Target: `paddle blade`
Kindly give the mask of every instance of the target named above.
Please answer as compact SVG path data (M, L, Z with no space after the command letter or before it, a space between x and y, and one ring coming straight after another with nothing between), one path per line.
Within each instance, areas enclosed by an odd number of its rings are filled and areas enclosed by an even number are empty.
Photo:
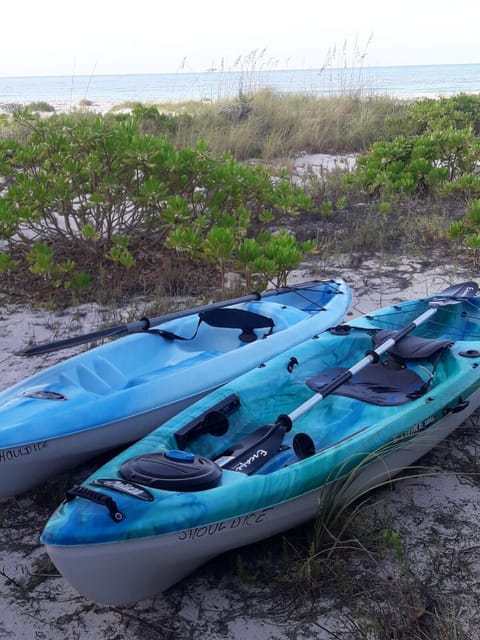
M461 283L455 284L448 287L446 289L435 295L435 298L463 298L476 296L478 292L479 287L477 283L473 281L469 281Z
M219 466L223 468L241 472L250 475L257 471L269 460L276 455L282 446L285 433L291 428L291 422L288 416L280 416L276 423L263 426L247 436L222 453L215 461Z

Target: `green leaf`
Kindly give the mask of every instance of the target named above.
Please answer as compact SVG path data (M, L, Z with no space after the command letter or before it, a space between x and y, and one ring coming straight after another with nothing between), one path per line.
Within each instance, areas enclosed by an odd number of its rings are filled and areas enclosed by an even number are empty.
M7 273L15 271L19 267L20 261L13 259L8 252L0 252L0 273Z
M480 248L480 234L473 234L466 237L465 242L466 247L470 249L479 250Z
M77 291L83 291L89 288L92 284L92 277L84 271L82 271L72 275L70 278L70 286Z
M235 240L233 232L230 228L220 227L214 227L209 232L206 237L205 243L203 249L204 253L208 260L215 263L223 264L231 259L235 246Z
M461 221L453 221L450 225L447 232L449 237L453 238L457 238L462 237L468 232L468 227Z

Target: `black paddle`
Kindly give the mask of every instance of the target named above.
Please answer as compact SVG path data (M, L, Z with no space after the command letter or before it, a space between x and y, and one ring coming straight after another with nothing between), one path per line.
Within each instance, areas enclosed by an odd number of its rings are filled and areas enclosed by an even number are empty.
M289 431L292 425L287 416L279 416L275 424L265 425L250 434L225 451L215 459L216 464L223 468L242 472L248 475L252 474L259 470L265 463L278 453L282 445L285 433Z
M152 319L144 318L131 323L116 326L61 340L32 346L18 353L18 355L29 356L34 356L76 346L82 344L101 340L107 338L118 337L137 332L146 331L150 328L176 319L244 302L255 301L290 291L305 289L311 286L317 286L319 282L314 281L268 291L262 294L257 292L241 297L209 304L163 315Z
M425 322L436 313L439 307L447 304L458 303L464 298L475 296L479 288L476 282L467 282L453 285L436 295L430 303L430 308L393 336L382 343L373 350L366 353L364 358L323 387L321 391L291 412L288 416L282 415L278 417L276 423L282 423L287 419L292 423L319 402L334 391L369 364L378 361L379 356L387 351L413 330Z

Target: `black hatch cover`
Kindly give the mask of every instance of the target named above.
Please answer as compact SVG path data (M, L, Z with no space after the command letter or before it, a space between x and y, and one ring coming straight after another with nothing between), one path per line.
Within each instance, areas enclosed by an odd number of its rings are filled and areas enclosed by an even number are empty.
M204 457L188 452L176 450L158 452L136 456L124 462L120 469L120 474L125 480L158 489L177 491L197 491L212 488L219 483L222 473L221 468L214 462Z

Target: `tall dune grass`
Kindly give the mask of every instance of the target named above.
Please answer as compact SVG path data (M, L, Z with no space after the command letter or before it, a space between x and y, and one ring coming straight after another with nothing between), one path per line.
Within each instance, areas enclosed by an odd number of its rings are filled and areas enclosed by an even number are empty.
M162 112L186 115L178 123L174 142L177 147L187 147L196 144L199 138L205 139L214 153L232 152L239 161L254 157L269 160L295 155L302 152L315 153L364 152L372 142L391 137L391 122L402 115L407 107L407 102L388 96L380 96L370 91L371 82L364 64L371 37L362 45L357 39L353 44L345 41L341 47L331 46L318 70L317 77L323 82L324 90L321 96L310 91L307 85L303 93L277 93L262 83L262 71L278 68L279 62L268 56L266 49L255 49L234 61L233 66L223 59L208 71L220 73L234 71L238 77L237 98L223 98L220 94L215 101L157 105Z
M267 160L295 155L302 152L313 153L352 153L365 151L373 141L389 139L392 134L391 122L403 115L407 107L407 102L386 96L364 97L352 94L324 97L318 97L306 94L280 95L267 88L242 97L236 102L164 104L157 107L165 113L182 113L186 115L178 124L173 141L176 147L186 147L196 144L200 138L206 140L214 153L232 152L239 161L254 157ZM235 117L234 107L239 107L236 112L244 115Z

